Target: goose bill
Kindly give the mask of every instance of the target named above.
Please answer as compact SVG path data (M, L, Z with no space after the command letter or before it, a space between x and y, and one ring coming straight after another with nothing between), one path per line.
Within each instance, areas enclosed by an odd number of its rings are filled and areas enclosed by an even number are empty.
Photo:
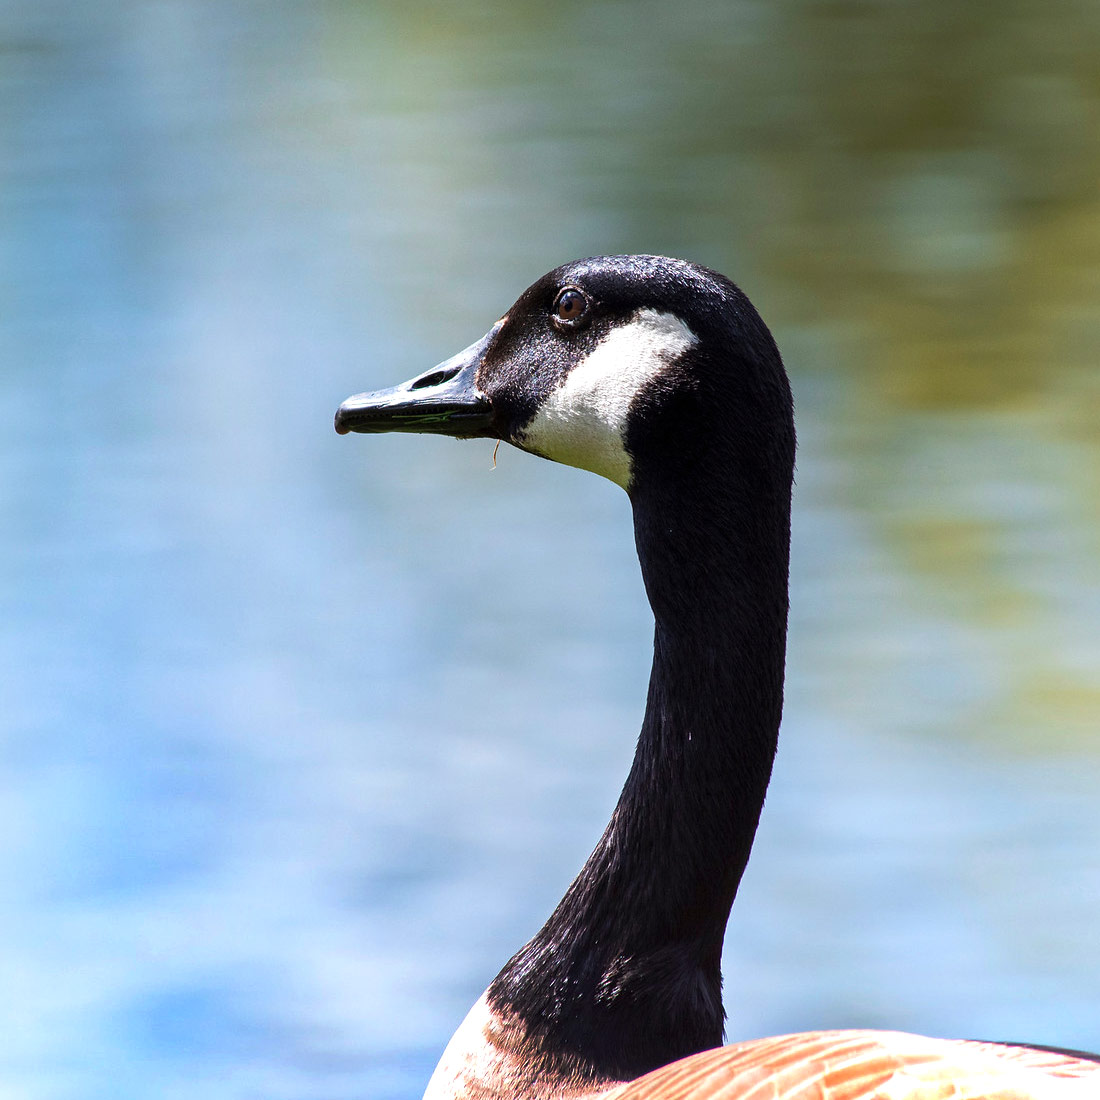
M497 330L495 326L486 336L460 353L429 371L396 387L358 394L345 400L335 414L335 429L339 434L397 432L433 433L465 438L489 436L494 411L487 397L478 387L476 376L483 356Z

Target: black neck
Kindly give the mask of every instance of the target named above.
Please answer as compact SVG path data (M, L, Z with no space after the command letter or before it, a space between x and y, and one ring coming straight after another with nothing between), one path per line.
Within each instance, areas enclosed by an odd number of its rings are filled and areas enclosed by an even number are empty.
M502 970L488 990L491 1007L518 1018L544 1052L557 1054L595 1078L626 1079L722 1041L720 953L728 915L750 851L769 779L781 713L787 610L790 496L793 432L787 431L776 454L744 453L745 439L704 454L681 454L677 469L636 467L632 496L639 559L655 619L654 657L647 706L633 765L614 814L598 845L546 925Z

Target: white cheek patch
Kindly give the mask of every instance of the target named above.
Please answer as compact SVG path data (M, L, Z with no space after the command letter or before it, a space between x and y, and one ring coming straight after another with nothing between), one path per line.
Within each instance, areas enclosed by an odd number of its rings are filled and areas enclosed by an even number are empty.
M672 362L697 343L697 338L678 316L643 308L622 324L612 329L582 361L576 364L558 388L546 398L523 435L522 445L550 459L598 473L628 489L631 477L631 461L624 444L626 421L633 400L645 386Z

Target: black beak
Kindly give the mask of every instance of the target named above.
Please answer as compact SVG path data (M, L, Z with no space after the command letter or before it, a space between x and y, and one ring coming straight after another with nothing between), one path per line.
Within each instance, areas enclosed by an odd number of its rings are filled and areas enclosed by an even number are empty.
M397 431L442 434L463 438L492 436L493 409L487 397L477 386L476 375L484 354L499 330L500 322L479 341L427 373L394 388L364 393L348 398L335 414L335 430L342 435L349 432L376 433Z

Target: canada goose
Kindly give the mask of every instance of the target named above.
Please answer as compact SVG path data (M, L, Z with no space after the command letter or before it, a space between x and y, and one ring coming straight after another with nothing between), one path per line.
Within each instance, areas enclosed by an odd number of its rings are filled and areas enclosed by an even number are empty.
M795 442L790 388L773 338L745 295L723 276L685 261L653 256L614 256L580 260L554 270L532 285L482 339L432 370L396 388L352 397L336 413L337 432L413 431L501 439L538 455L608 476L630 494L642 577L655 619L653 670L635 759L611 821L586 864L542 929L506 963L448 1045L426 1091L426 1100L747 1098L830 1100L867 1098L1100 1096L1097 1056L882 1032L824 1032L753 1041L723 1048L720 955L728 914L751 849L772 766L781 713L785 654L791 492Z

